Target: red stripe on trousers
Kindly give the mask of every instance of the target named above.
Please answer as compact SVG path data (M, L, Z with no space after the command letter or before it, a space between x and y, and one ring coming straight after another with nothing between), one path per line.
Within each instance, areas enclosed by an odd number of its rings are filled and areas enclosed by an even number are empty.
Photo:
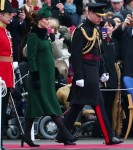
M109 143L110 139L109 141L109 138L106 127L105 126L105 122L104 124L103 118L101 112L100 106L98 105L95 107L96 111L97 117L99 121L100 126L102 130L105 140L106 143Z

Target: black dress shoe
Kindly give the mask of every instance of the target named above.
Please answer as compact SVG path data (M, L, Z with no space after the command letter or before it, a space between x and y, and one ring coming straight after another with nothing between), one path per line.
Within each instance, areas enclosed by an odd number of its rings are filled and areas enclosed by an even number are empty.
M72 143L77 141L79 138L77 137L75 137L71 139L66 139L68 141ZM55 138L55 141L59 143L63 143L65 139L62 138Z
M75 145L77 144L73 142L68 140L64 140L64 142L63 142L65 146L68 145Z
M60 143L64 143L65 147L67 145L75 145L77 144L72 141L64 139L59 139L61 140L57 139L59 140L55 139L55 142Z
M123 143L124 141L116 137L113 137L108 144L107 142L106 145L111 145Z

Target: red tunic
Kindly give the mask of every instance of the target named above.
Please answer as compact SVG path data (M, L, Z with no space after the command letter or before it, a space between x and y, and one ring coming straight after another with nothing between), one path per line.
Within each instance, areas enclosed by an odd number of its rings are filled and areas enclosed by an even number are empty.
M1 27L0 28L0 56L12 56L12 42L11 37L8 31L5 29ZM11 62L1 62L0 60L0 78L1 76L3 81L4 80L6 84L6 85L8 88L12 88L14 85L13 71L13 67Z

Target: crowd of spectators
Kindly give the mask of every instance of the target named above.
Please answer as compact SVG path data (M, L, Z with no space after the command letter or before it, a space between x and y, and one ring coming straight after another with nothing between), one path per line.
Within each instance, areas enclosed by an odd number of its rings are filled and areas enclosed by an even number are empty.
M18 15L14 17L10 25L8 25L8 29L11 33L13 41L13 50L14 56L14 61L22 62L27 60L23 54L26 45L28 33L30 32L30 25L34 17L34 16L43 5L43 4L48 3L49 8L51 6L52 18L50 21L50 26L49 33L51 40L53 48L53 52L56 60L64 60L67 64L68 68L68 80L70 83L72 78L71 53L71 43L72 33L74 29L86 20L87 17L88 7L86 7L86 3L94 3L98 2L107 4L105 11L105 15L101 24L101 28L107 28L107 36L103 34L103 42L101 50L102 58L101 65L102 63L101 72L104 67L104 72L109 73L109 79L106 84L101 85L102 90L107 88L112 89L123 88L122 80L123 76L128 76L133 77L132 64L133 54L132 49L133 45L133 31L131 19L132 19L133 5L133 0L37 0L13 0L12 4L18 11ZM114 124L113 120L116 120L112 116L112 112L117 92L102 92L105 99L105 104L108 116L111 123L115 132L116 128L112 125ZM127 105L125 102L126 96L125 92L121 92L121 97L120 102L121 100L123 111L124 109L126 113ZM121 75L119 77L117 68L118 67L121 71ZM121 87L118 87L120 81L121 83ZM126 23L126 26L121 26ZM124 122L122 117L122 123ZM54 33L54 38L52 37ZM117 66L115 68L115 63Z

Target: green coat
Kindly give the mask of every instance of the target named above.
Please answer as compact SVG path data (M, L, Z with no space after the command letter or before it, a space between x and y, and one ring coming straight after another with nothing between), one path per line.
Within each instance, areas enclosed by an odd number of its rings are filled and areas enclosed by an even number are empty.
M62 112L60 108L59 102L56 95L55 84L55 70L54 59L52 51L51 43L47 35L47 30L45 29L41 29L37 27L34 27L31 31L28 37L27 46L28 62L29 68L29 72L32 71L39 71L40 85L41 83L40 89L36 89L33 87L33 83L30 77L30 75L28 79L28 104L25 118L29 119L46 115L50 116L50 115L54 114L58 116L59 116L63 113Z

